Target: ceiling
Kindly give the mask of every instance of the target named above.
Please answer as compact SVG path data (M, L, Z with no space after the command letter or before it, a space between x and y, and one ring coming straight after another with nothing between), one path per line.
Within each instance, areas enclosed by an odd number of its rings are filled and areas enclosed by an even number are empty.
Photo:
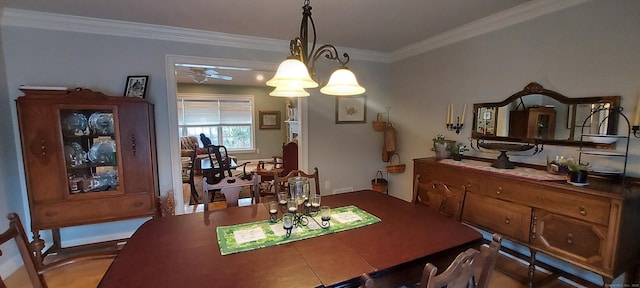
M470 23L529 2L528 0L406 0L397 1L389 0L312 0L311 4L318 37L318 44L332 44L336 46L383 52L389 53ZM3 0L3 7L78 16L143 23L284 40L289 40L298 35L302 16L303 0L264 0L260 1L238 0L192 0L170 1L142 0L113 0L91 1L65 0ZM189 76L179 72L178 78L192 81Z

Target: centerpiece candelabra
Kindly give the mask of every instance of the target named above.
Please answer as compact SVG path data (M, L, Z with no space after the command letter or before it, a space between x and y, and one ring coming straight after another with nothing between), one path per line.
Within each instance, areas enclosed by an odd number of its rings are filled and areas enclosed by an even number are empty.
M271 223L283 222L283 227L286 232L286 238L290 237L293 228L297 227L308 226L310 220L314 221L321 229L327 229L330 227L331 209L329 206L320 206L321 200L321 196L317 194L310 195L310 190L308 178L304 177L293 177L288 180L288 188L289 192L278 192L278 202L274 201L270 201L269 211ZM281 218L278 218L279 211L283 213ZM315 218L320 214L320 222Z

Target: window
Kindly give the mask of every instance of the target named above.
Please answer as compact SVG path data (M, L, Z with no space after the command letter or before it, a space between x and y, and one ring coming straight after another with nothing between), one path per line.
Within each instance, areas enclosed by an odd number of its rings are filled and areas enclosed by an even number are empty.
M177 106L178 108L178 122L179 134L182 136L198 136L202 133L211 139L212 144L226 146L229 151L254 150L253 108L254 102L253 96L222 95L192 94L183 93L179 93Z

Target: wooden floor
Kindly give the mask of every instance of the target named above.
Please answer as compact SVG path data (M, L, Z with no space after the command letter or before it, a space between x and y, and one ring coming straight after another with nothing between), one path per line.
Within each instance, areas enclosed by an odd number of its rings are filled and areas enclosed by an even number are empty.
M101 259L99 260L91 260L73 264L53 271L45 274L45 278L50 288L85 288L96 287L112 261L111 259ZM497 261L496 268L492 274L489 287L512 288L524 288L527 280L528 266L510 257L501 255ZM28 277L24 268L21 268L7 278L6 283L8 288L16 288L31 287ZM567 288L576 287L576 285L566 283L557 279L549 281L544 281L545 275L544 271L537 272L536 282L545 282L545 285L538 285L535 287L558 288ZM202 205L194 206L188 206L189 192L188 183L184 188L184 194L186 213L193 213L197 211L202 211Z

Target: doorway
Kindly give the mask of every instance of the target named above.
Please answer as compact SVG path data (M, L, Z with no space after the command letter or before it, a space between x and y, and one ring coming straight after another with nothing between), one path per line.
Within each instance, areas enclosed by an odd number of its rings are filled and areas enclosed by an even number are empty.
M180 138L178 126L178 109L177 105L178 83L176 67L186 64L193 66L201 65L203 67L213 66L220 67L236 67L267 71L275 71L277 64L273 63L202 57L174 55L165 55L165 68L167 75L167 86L168 110L170 145L171 151L172 185L175 196L176 208L176 214L182 214L186 212L182 203L189 200L184 198L182 193L177 193L182 191L180 148ZM300 169L306 169L307 150L306 135L306 100L297 98L289 100L296 102L297 106L296 110L299 129L298 142L299 147L298 152L299 165ZM202 82L202 78L195 77L194 81L198 80ZM286 120L287 114L283 115L282 121ZM208 74L216 74L211 72L205 72ZM219 71L225 71L223 68ZM196 70L197 73L202 70Z

